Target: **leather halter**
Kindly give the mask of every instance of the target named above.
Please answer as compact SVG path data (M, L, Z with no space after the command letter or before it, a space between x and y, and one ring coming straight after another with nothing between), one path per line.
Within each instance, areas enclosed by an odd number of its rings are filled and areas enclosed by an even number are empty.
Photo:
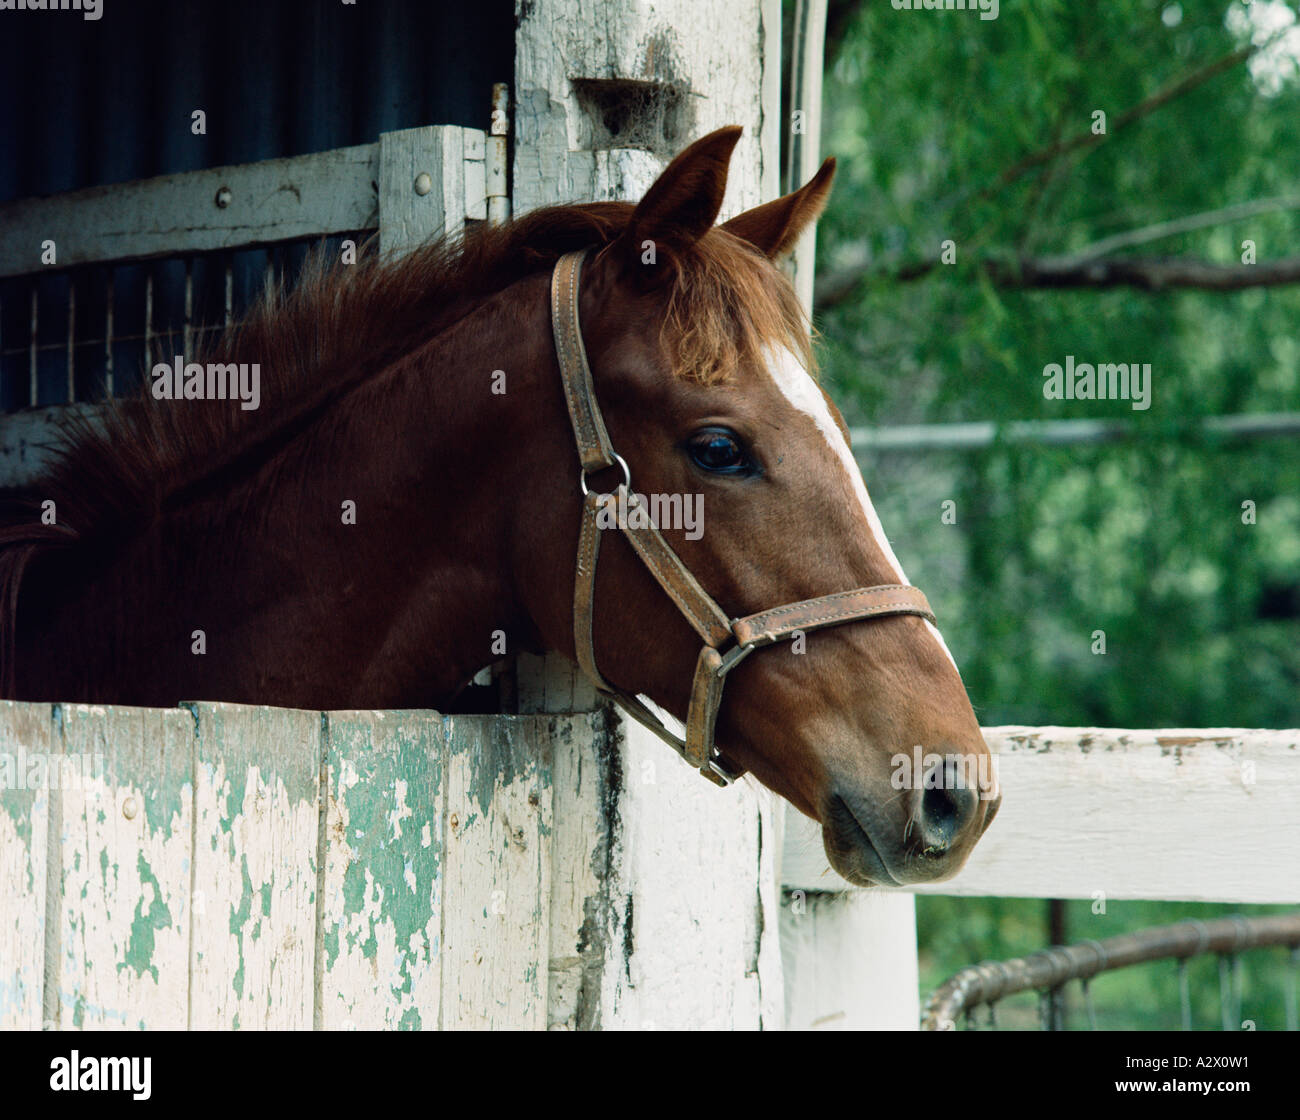
M727 785L740 775L725 765L714 743L714 730L727 674L755 649L791 639L800 633L867 619L908 614L935 621L925 595L911 585L884 585L855 589L793 603L732 620L703 588L665 540L632 490L630 470L625 460L614 452L596 397L579 321L579 279L587 249L561 256L552 275L551 310L555 347L579 457L583 511L577 556L574 597L574 632L577 661L598 690L662 739L714 784ZM684 740L675 735L641 700L606 681L596 666L593 633L596 571L602 530L597 519L605 509L658 583L670 597L703 642L694 673ZM623 478L613 494L590 491L587 476L617 465ZM626 511L641 510L636 528L631 517L617 518L619 503Z

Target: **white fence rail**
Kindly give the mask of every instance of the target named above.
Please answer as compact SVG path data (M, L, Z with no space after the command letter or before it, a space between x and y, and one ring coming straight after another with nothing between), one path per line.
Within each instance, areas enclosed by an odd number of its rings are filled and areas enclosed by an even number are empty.
M1300 730L1131 730L1041 727L985 728L985 738L995 755L1005 799L1000 813L960 874L949 882L916 889L918 893L1063 898L1153 899L1250 903L1300 903L1300 862L1294 856L1298 820L1296 791L1300 788ZM783 874L787 888L810 890L853 889L828 867L814 823L792 815L787 822Z

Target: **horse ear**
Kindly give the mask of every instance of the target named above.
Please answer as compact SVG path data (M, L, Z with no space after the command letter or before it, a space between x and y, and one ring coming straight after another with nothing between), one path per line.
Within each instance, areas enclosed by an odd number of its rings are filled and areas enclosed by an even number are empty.
M660 252L686 247L699 239L714 225L723 200L730 158L743 129L738 126L728 126L717 130L696 141L675 157L635 207L624 236L636 260L654 260Z
M726 231L753 244L770 258L776 259L793 250L801 234L820 216L828 200L836 164L833 157L826 160L812 179L800 189L773 201L744 212L721 226Z

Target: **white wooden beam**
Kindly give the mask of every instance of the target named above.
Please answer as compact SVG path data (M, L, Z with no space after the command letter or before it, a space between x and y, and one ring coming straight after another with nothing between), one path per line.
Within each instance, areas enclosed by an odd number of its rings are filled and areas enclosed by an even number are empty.
M120 262L250 248L292 240L380 228L385 246L412 245L444 228L458 230L466 218L483 219L487 215L486 138L484 131L456 126L429 126L384 134L379 142L299 156L176 174L0 204L0 278L88 264ZM42 244L53 240L58 255L54 267L42 264ZM417 190L416 179L427 173L427 189Z
M1296 791L1300 786L1300 730L1132 730L1040 727L985 728L985 739L996 754L1004 801L997 818L954 880L917 889L917 893L1047 898L1136 899L1292 904L1300 902L1300 863L1286 853L1295 835ZM790 814L782 869L787 889L851 889L828 867L816 823Z
M58 859L49 883L57 927L58 959L49 976L58 998L53 1018L59 1029L186 1029L188 1013L186 958L193 934L192 828L194 808L193 719L187 710L60 705L64 759L81 762L82 779L50 792L59 802Z
M375 227L378 217L376 191L379 145L369 144L313 154L179 174L0 204L0 278L42 271L42 241L55 241L58 267L183 255L240 248Z
M859 890L830 893L798 890L786 893L782 907L781 944L786 1000L786 1029L795 1030L917 1030L920 1016L915 910L910 894Z
M517 214L551 203L588 201L596 197L596 154L624 147L647 151L664 163L689 142L717 127L737 123L746 129L732 160L724 218L762 201L760 186L765 169L775 165L776 154L761 151L765 119L779 110L761 97L772 81L766 66L779 65L779 52L773 54L763 40L772 34L760 0L660 0L654 4L611 5L604 0L537 0L521 7L516 40L514 210ZM594 120L592 95L616 98L618 88L627 88L629 98L607 120Z
M483 131L452 126L426 126L382 134L378 147L378 222L381 252L408 251L436 236L460 234L467 218L486 218L485 137Z
M473 715L446 718L449 748L445 765L446 814L441 889L443 894L441 958L442 1029L546 1029L548 1022L552 819L551 740L545 720Z
M310 1029L314 1022L320 851L322 742L320 713L219 703L195 704L192 852L195 896L189 951L189 1029Z
M319 1029L435 1029L441 1020L443 964L443 908L445 871L448 722L429 712L338 711L328 713L323 723L325 766L322 794L324 809L317 926L315 1026Z

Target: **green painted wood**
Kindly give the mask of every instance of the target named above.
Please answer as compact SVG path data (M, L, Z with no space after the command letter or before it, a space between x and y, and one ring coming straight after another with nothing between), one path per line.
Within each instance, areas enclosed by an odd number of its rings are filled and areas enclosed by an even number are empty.
M187 1017L192 815L192 717L186 711L73 705L61 705L63 771L57 795L61 822L58 850L61 879L49 885L57 891L57 1005L54 1023L61 1028L185 1029Z
M552 814L552 766L547 717L459 716L447 718L446 853L444 864L442 1029L545 1029L548 985Z
M543 1028L585 1024L577 1004L551 1023L553 876L567 884L572 861L589 862L601 830L570 829L571 852L559 854L554 836L552 753L597 732L594 716L444 717L432 712L305 712L210 703L169 710L60 705L56 723L47 705L0 705L0 743L80 762L79 780L42 803L43 791L3 791L0 827L21 840L1 848L3 933L17 967L4 969L6 1023L100 1028ZM605 961L580 957L593 883L584 878L561 892L562 950L575 957L563 974L575 987L564 999L594 998L587 973ZM47 851L59 874L42 879Z
M313 1022L320 775L323 756L320 713L225 704L196 703L194 850L195 900L191 954L190 1029L309 1029Z
M52 714L50 705L0 701L0 1030L40 1030L43 1019L47 865L50 806L49 786L44 776L52 751Z
M435 712L328 712L326 722L327 803L318 974L321 979L316 1025L324 1029L433 1029L438 1025L441 991L445 737L443 717Z

